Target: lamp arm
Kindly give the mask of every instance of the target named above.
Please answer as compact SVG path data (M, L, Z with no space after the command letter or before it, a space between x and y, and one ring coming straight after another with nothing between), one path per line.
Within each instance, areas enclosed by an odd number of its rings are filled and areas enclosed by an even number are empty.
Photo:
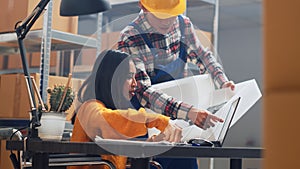
M31 14L26 17L20 24L21 25L16 25L16 28L15 28L17 35L18 39L24 39L36 21L40 16L41 14L44 10L47 5L50 1L51 0L41 0L38 4L34 9Z
M37 110L32 82L29 71L28 63L26 55L26 51L25 46L23 40L32 27L33 25L40 16L50 0L41 0L29 16L24 19L19 25L16 25L15 31L17 35L18 42L20 53L21 56L23 69L27 87L29 98L31 109L31 125L32 129L29 134L29 137L36 138L38 138L38 130L35 128L40 126L41 125L40 120L40 116ZM40 92L36 92L37 95L40 96Z

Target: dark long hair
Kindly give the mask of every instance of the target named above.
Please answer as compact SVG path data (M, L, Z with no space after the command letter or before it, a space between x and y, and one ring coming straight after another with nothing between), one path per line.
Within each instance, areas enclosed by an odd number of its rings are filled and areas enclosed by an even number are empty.
M88 100L92 99L96 99L104 103L107 108L113 109L124 108L129 108L130 104L124 97L122 92L123 88L123 84L128 76L129 70L129 62L130 58L128 54L126 53L115 50L108 50L102 52L98 57L95 62L93 69L90 75L84 82L78 92L78 101L82 103Z

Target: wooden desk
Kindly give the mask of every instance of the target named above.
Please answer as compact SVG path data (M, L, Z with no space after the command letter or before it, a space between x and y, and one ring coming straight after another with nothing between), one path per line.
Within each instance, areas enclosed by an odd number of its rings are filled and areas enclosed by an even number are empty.
M166 151L162 153L154 156L159 157L175 157L186 158L196 157L207 158L230 158L230 169L242 169L242 158L262 158L262 148L256 148L226 147L222 148L218 147L206 147L184 146L179 145L170 147L172 145L155 145L147 144L143 146L143 149L152 149L152 150L164 148L171 148ZM63 142L28 140L26 145L26 150L32 152L33 156L32 165L32 169L48 169L49 158L48 153L73 153L96 154L113 154L95 143L91 142L85 143ZM7 141L6 147L9 151L10 149L17 150L24 150L23 141ZM140 148L133 145L126 145L116 144L115 147L118 148L126 146L129 146L124 149L129 147L139 152ZM138 162L143 161L148 157L138 158L134 161ZM121 149L119 154L126 154L126 152L121 152ZM148 167L148 165L145 166Z

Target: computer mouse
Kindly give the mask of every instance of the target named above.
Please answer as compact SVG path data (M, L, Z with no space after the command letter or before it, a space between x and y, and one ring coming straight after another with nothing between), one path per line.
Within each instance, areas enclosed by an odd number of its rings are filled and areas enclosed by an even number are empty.
M197 138L193 138L195 139L191 139L187 142L193 146L205 146L209 147L213 146L213 143L211 141L203 139Z

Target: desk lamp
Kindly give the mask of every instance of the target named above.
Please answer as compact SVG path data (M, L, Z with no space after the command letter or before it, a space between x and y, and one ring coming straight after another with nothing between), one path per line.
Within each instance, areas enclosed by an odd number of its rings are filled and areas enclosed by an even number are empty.
M43 103L41 99L40 95L36 88L34 88L32 84L35 82L31 79L30 74L28 70L28 64L26 56L26 52L25 47L23 41L33 25L39 17L49 2L51 0L41 0L34 9L30 15L25 18L23 22L17 22L15 30L17 36L22 63L25 78L28 92L31 109L31 128L28 135L29 138L38 138L38 132L37 127L41 126L40 120L41 114L37 110L37 108L34 96L34 89L38 97L39 101L43 108ZM111 8L111 6L108 1L104 0L61 0L60 15L63 16L70 16L85 15L89 14L102 12L107 10Z

